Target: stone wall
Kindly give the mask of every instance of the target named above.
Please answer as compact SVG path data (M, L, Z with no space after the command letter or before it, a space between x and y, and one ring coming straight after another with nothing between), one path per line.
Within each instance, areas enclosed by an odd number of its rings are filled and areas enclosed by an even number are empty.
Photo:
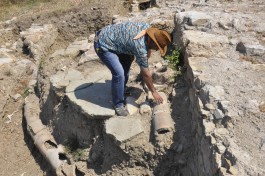
M220 102L224 93L223 86L211 85L205 81L202 72L207 66L208 59L218 54L222 47L225 47L228 43L227 37L208 33L203 31L210 30L211 22L211 16L205 14L200 12L187 11L187 12L176 13L175 20L174 40L173 41L176 48L182 48L182 51L186 69L185 78L189 85L189 93L190 105L189 109L192 119L192 129L191 129L193 136L193 153L189 159L188 158L187 166L180 171L183 175L198 175L202 176L209 175L217 175L229 172L234 174L238 171L231 165L235 164L232 158L227 156L227 150L224 136L229 134L228 130L221 124L219 119L223 119L224 115L222 111L215 106Z

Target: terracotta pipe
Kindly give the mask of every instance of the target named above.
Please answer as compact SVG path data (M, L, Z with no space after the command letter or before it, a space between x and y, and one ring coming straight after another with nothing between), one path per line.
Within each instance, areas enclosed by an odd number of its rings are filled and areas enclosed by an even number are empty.
M153 109L153 118L154 132L159 134L163 134L172 131L174 128L174 123L171 117L171 113L170 110L169 105L167 102L167 97L164 92L159 92L159 93L163 98L164 100L162 104L156 104Z
M60 155L62 155L65 153L62 145L58 145L48 129L44 126L39 118L39 111L40 113L39 104L39 100L35 95L31 94L25 100L24 111L24 115L27 122L27 129L35 144L41 153L48 161L56 172L61 174L56 174L58 175L62 174L62 173L67 176L76 176L75 170L76 166L74 165L70 165L60 158Z

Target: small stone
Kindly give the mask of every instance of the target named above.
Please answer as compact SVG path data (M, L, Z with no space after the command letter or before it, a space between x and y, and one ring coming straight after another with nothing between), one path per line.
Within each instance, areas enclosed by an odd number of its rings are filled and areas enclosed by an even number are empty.
M213 113L215 118L217 120L223 119L224 115L221 110L217 109L216 110L215 109Z
M217 153L215 153L215 158L214 156L217 166L217 168L220 168L222 164L221 155Z
M204 105L206 106L205 107L209 110L214 110L215 109L214 105L208 103Z
M229 103L231 102L228 101L221 101L219 102L221 106L221 110L224 112L228 112L229 107Z
M202 116L206 118L210 115L210 111L209 111L202 109L201 110L201 114L204 115Z
M36 85L37 81L38 80L30 80L28 84L28 87L34 87Z
M204 118L203 120L203 124L205 129L205 133L207 134L212 132L215 128L215 124L212 122L207 122Z
M64 65L61 69L61 71L65 71L67 67L65 66Z
M250 100L246 102L245 107L245 112L250 112L254 114L261 112L259 110L259 106L257 100Z
M155 68L159 69L160 68L163 66L161 62L157 62L159 63L155 64Z
M238 175L238 171L235 167L231 166L229 170L227 171L233 175Z
M224 165L226 169L230 169L232 165L231 161L225 158L224 157L223 163L224 161Z
M265 102L261 102L259 106L259 108L261 112L265 112Z
M227 122L226 126L227 124L227 128L233 129L234 126L233 123L229 122Z
M127 105L127 109L130 115L136 114L138 111L139 110L138 105L135 101L136 101L136 99L132 97L127 97L126 100Z
M22 96L20 94L16 94L12 96L12 98L14 101L18 101Z
M229 134L229 131L227 129L223 128L218 128L214 130L214 133L216 137L220 137L220 138Z
M226 148L223 144L219 143L217 143L217 145L218 153L223 154L225 152Z
M148 102L144 102L144 103L140 105L140 112L142 115L147 114L151 114L152 112L150 105L150 103Z
M216 139L212 136L210 134L211 140L211 144L213 144L213 145L217 143Z

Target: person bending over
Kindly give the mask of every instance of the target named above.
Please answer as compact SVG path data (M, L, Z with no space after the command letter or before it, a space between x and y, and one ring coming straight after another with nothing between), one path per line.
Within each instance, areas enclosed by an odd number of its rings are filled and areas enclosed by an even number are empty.
M160 30L156 28L151 28L148 23L140 22L124 22L117 24L109 25L100 30L96 32L94 43L94 47L96 52L98 56L111 72L112 76L111 89L112 87L112 100L116 114L119 116L127 116L128 112L125 106L125 98L124 93L125 89L129 76L129 72L134 56L135 56L137 64L140 66L141 72L142 77L148 88L151 91L155 101L158 103L162 103L163 99L156 90L153 84L152 77L151 73L148 67L148 59L151 55L151 50L160 50L161 56L164 56L167 50L167 45L171 44L171 38L169 33L164 30Z

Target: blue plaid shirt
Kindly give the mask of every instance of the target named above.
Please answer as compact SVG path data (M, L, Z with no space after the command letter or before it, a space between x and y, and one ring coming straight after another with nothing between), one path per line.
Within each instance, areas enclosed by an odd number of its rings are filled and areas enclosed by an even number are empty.
M150 27L149 24L142 22L124 22L119 24L109 25L107 26L102 29L98 37L99 42L102 50L105 51L111 50L117 53L122 53L124 54L135 55L137 64L141 67L146 68L148 67L148 59L147 55L148 51L147 45L147 41L145 36L135 40L133 38L143 30L144 30Z

